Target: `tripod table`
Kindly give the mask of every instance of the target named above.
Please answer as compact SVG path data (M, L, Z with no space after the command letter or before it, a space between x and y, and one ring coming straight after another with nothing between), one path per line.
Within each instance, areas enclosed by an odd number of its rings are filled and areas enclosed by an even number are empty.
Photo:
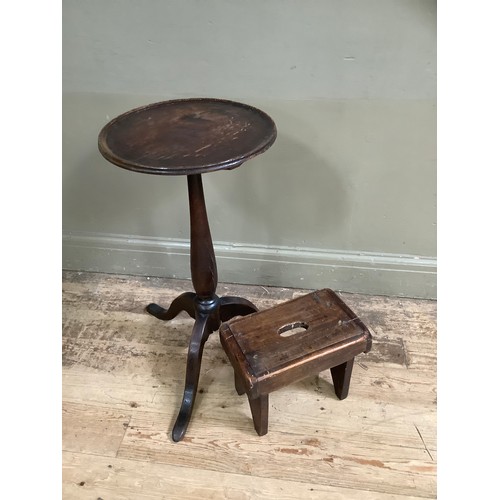
M221 323L239 315L243 316L257 311L256 306L244 298L231 296L217 297L217 267L205 204L201 174L224 169L234 169L246 161L264 152L274 143L277 133L275 123L266 113L252 106L228 100L205 98L192 98L159 102L131 110L113 119L101 130L98 140L99 151L110 162L120 167L140 173L163 175L187 175L190 221L190 254L191 276L194 292L186 292L175 298L168 308L152 303L145 308L151 314L160 320L171 320L182 311L187 312L195 321L189 344L184 393L179 413L172 432L173 441L180 441L184 436L191 417L197 390L204 344L211 333L219 329Z

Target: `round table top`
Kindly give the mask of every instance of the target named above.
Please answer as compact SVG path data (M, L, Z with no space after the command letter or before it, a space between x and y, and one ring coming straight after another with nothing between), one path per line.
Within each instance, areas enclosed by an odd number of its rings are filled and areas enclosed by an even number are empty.
M111 120L100 132L98 142L99 151L107 160L120 167L139 172L164 175L191 175L223 169L235 168L251 158L266 151L275 141L277 133L275 124L269 116L260 110L249 105L227 100L204 98L192 98L159 102L131 110Z

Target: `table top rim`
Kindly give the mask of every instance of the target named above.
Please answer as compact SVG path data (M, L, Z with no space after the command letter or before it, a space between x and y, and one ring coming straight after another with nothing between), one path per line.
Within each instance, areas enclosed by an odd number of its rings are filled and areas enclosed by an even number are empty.
M115 165L125 169L142 173L161 175L188 175L235 168L270 148L276 140L277 134L276 126L272 118L262 110L254 106L234 100L208 97L191 97L158 101L131 109L115 117L102 127L98 137L98 148L103 157ZM162 167L149 165L122 158L118 154L114 153L107 143L107 134L113 125L131 115L135 115L148 110L163 106L172 105L183 102L201 102L224 103L240 108L248 109L266 119L270 125L270 132L254 150L226 161L206 164L201 166L179 165L174 167L170 166Z

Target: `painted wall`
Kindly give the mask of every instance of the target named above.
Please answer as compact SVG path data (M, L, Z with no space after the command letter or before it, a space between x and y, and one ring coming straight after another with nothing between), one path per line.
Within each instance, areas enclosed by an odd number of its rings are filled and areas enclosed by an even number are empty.
M204 174L205 196L218 259L220 280L282 286L318 288L324 285L339 290L435 298L436 274L436 8L434 0L252 0L84 0L64 0L63 7L63 264L65 268L189 278L189 234L186 179L182 177L158 177L124 171L106 162L97 151L97 133L111 118L136 106L167 99L198 96L234 99L259 107L274 117L279 138L269 151L234 170Z

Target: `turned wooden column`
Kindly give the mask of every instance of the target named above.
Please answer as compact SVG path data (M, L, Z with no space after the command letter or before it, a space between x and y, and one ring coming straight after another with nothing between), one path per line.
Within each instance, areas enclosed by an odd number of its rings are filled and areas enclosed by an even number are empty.
M187 175L188 183L189 204L190 216L190 246L191 276L193 287L197 296L201 299L211 299L215 295L217 284L217 268L206 208L203 189L201 174Z

